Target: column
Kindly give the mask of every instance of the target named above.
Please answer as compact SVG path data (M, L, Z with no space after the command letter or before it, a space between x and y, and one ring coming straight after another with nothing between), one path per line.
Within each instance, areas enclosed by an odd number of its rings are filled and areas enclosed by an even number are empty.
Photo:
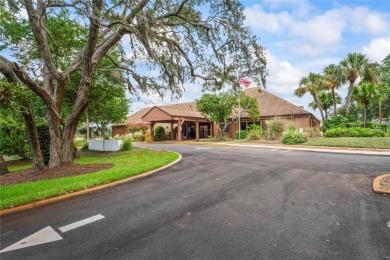
M180 118L179 118L177 122L178 126L178 132L177 130L178 137L178 141L181 142L182 140L182 127L181 122L182 122Z
M171 140L174 140L173 127L173 122L171 122L171 130L170 137L171 135Z
M196 120L196 141L199 141L199 120Z
M154 136L154 130L155 122L151 122L150 129L151 137L150 135L151 141L152 142L154 142L155 141Z

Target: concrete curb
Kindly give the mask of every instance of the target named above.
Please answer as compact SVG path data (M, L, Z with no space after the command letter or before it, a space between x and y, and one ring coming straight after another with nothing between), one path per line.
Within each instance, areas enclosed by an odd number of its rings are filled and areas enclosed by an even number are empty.
M390 195L390 190L385 190L380 187L380 182L383 178L389 176L390 178L390 174L384 174L386 175L382 175L375 178L373 182L373 190L375 193L382 194Z
M310 151L314 152L331 153L352 154L373 155L390 156L390 152L384 151L385 152L377 151L368 151L354 150L336 149L316 148L305 147L287 146L273 146L261 145L241 144L231 144L225 143L225 145L243 147L253 147L264 148L283 149L287 149L301 151Z
M390 156L390 151L366 150L343 149L338 147L333 148L331 147L322 148L312 147L303 147L283 145L278 145L250 144L246 143L241 144L237 143L222 142L216 143L218 142L196 142L187 141L183 142L165 142L160 144L185 144L194 145L223 146L246 147L259 148L280 149L284 149L300 151L320 152L323 153L347 154L375 155L384 156Z
M8 215L14 213L44 205L62 200L74 197L96 191L104 189L121 184L134 181L151 175L166 169L178 163L182 160L182 155L176 152L173 152L179 155L178 159L168 164L157 169L153 170L134 176L124 179L94 187L78 191L65 194L50 198L18 206L11 208L0 210L0 216Z

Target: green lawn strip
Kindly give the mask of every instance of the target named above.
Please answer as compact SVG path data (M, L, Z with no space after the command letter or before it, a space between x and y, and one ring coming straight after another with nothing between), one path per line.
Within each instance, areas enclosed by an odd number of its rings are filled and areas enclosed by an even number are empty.
M12 172L25 169L32 168L32 165L30 164L25 164L27 165L22 165L8 166L9 171Z
M337 137L333 138L327 137L318 137L307 140L309 141L302 145L315 146L341 147L356 148L361 148L384 149L390 149L390 137Z
M155 169L159 168L177 159L179 155L175 153L166 151L161 151L150 149L135 149L127 152L114 153L109 156L104 156L88 155L81 158L77 163L84 164L114 164L113 168L93 173L82 175L34 182L4 186L0 187L1 200L0 203L0 209L3 209L59 195L84 189L111 182L140 174Z

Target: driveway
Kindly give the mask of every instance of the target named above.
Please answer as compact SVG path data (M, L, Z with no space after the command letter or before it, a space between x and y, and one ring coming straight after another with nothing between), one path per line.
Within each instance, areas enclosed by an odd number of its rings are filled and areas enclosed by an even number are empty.
M1 259L244 259L390 259L390 197L372 193L372 179L379 174L390 172L389 156L378 156L331 154L280 149L192 145L144 144L137 146L174 150L184 155L182 162L164 171L143 179L79 197L10 215L1 218L1 250L36 232L41 233L40 239L52 236L56 241L0 253Z

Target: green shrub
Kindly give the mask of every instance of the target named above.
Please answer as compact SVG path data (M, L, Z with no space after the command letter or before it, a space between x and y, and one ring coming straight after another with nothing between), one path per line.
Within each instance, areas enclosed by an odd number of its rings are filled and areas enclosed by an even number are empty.
M298 130L296 126L294 124L290 124L287 126L287 130L290 131L297 131Z
M386 136L386 132L380 129L374 129L372 130L373 134L372 136L375 137L384 137Z
M125 140L122 145L121 149L122 151L126 151L131 150L133 146L131 140L129 139L127 140Z
M336 115L338 116L333 116L329 119L324 120L323 126L319 129L324 132L325 132L330 129L335 128L344 128L357 127L361 127L363 126L363 122L357 120L356 117L352 116L348 116Z
M246 138L250 141L257 140L261 139L263 132L262 128L259 125L253 124L249 126L249 130Z
M28 136L24 121L22 117L19 113L14 113L10 110L6 109L3 110L3 106L0 104L0 154L13 155L17 155L21 157L26 159L31 157L30 147L29 142ZM0 102L2 97L2 93L0 93Z
M264 132L264 138L267 140L273 140L274 138L274 136L270 129L267 128Z
M306 128L305 127L304 132L309 138L320 137L321 135L320 129L315 127L308 127L310 128Z
M81 151L85 151L89 149L89 144L88 143L89 142L85 143L84 144L80 149Z
M138 141L142 142L145 141L145 135L143 134L137 134L135 135L134 135L133 139L135 140L133 141Z
M275 116L272 120L270 120L268 124L268 128L267 129L269 130L270 134L272 137L273 138L279 137L284 131L285 129L285 121L284 121L279 117Z
M236 131L236 135L238 139L245 139L247 137L248 133L248 131L244 130L240 130L242 131Z
M387 136L385 132L379 129L375 129L356 127L353 127L349 128L333 128L326 131L324 135L326 137L376 137L382 137Z
M166 139L166 137L165 128L162 126L157 126L156 128L155 126L154 133L154 137L156 141L162 141Z
M299 144L303 143L307 141L307 137L306 134L302 133L300 133L296 130L288 130L287 132L283 134L282 139L282 143L285 144L293 145L295 144Z

